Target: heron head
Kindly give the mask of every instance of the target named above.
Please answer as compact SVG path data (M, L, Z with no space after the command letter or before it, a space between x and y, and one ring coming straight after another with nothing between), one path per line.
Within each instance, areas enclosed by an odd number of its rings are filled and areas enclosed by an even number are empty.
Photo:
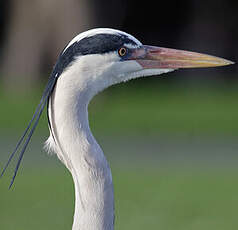
M94 90L99 91L111 85L139 77L157 75L182 68L212 67L233 64L230 61L212 56L193 52L144 45L134 37L122 31L111 29L100 28L87 31L78 35L69 42L62 52L55 67L59 73L58 77L62 74L67 73L71 76L75 76L74 83L78 82L82 85L82 81L88 87L97 88Z
M21 148L20 154L9 189L12 186L18 171L23 155L35 129L45 106L49 101L54 92L58 92L58 97L68 95L67 99L77 95L77 90L84 93L86 97L82 97L86 105L93 96L98 92L111 85L132 79L144 76L158 75L181 68L208 67L212 67L233 64L233 62L220 58L208 55L185 51L144 45L134 37L124 32L112 29L106 29L102 28L87 31L78 35L74 38L69 43L62 51L57 61L46 86L39 104L33 116L26 129L9 159L0 176L1 177L4 173L10 162L19 148ZM61 90L56 91L57 87ZM22 149L21 143L24 143ZM49 122L50 130L51 126Z

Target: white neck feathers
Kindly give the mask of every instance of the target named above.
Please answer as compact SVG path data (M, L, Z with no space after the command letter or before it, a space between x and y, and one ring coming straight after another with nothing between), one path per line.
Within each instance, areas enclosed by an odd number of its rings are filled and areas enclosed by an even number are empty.
M91 87L90 81L92 81L93 77L84 78L85 71L79 68L75 69L69 68L59 78L49 102L49 116L52 130L51 135L47 142L56 153L60 160L64 163L71 173L75 184L75 212L74 217L73 230L113 230L114 220L114 206L113 187L111 173L109 166L100 147L97 143L90 131L88 120L88 115L87 108L90 100L98 90Z

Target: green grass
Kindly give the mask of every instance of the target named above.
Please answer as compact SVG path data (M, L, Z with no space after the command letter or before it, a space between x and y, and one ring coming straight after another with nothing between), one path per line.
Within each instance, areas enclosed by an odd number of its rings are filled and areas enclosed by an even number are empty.
M143 81L136 85L133 81L128 83L112 87L96 96L91 103L89 107L90 122L92 130L97 133L120 134L127 132L139 134L141 133L152 134L156 133L169 134L191 135L195 134L210 135L227 135L238 136L238 108L237 103L238 93L238 89L235 85L219 86L200 86L194 87L185 85L163 84L163 81L159 81L154 84L143 85ZM8 132L19 131L23 130L27 123L30 119L39 101L41 89L32 92L28 92L25 96L14 95L8 96L0 92L0 99L2 107L0 122L1 131ZM38 130L48 130L45 113L39 125Z
M95 131L98 132L105 130L109 132L125 132L125 131L137 133L153 133L172 134L176 133L183 134L199 134L238 135L238 109L237 102L238 92L237 88L209 88L176 86L172 86L150 87L142 86L135 89L126 86L116 87L110 91L107 97L102 95L94 100L90 108L91 114L91 123Z
M137 164L131 169L120 167L112 167L115 187L116 205L116 229L145 230L143 229L184 230L229 230L238 229L238 221L237 217L238 209L238 173L237 169L215 168L217 169L194 169L196 162L188 168L172 166L171 168L149 168L149 164L143 169ZM147 81L140 80L140 84L134 85L134 81L110 88L96 97L89 106L90 121L92 129L96 136L107 135L121 136L126 137L134 134L138 136L153 135L163 136L168 134L168 138L175 134L188 136L209 135L213 137L218 136L235 139L238 135L238 108L237 104L238 88L234 85L208 87L204 86L194 87L184 85L164 84L162 80L153 85L142 84ZM0 182L0 229L6 230L71 229L74 197L71 177L63 167L50 167L38 162L32 161L31 169L26 167L18 177L12 191L7 190L11 174L7 174ZM0 90L1 111L0 122L0 134L5 137L9 135L8 145L4 147L4 154L10 145L12 136L21 134L37 105L42 91L38 89L22 95L13 94L9 96ZM38 130L43 138L47 130L47 123L45 113L39 124ZM4 163L1 157L1 168ZM194 148L198 147L195 143Z
M182 230L232 230L238 228L238 221L237 217L238 209L238 183L237 185L238 174L238 170L220 169L204 169L203 171L189 168L177 169L173 168L155 169L122 169L114 168L113 172L116 202L116 229L122 229L141 230L145 229ZM32 229L36 230L41 229L55 229L59 230L71 229L73 210L73 202L74 198L72 181L70 176L63 167L56 169L36 169L30 170L25 169L23 174L19 176L12 191L7 190L8 179L4 178L0 185L1 196L0 197L0 229L9 230L17 229L22 230Z

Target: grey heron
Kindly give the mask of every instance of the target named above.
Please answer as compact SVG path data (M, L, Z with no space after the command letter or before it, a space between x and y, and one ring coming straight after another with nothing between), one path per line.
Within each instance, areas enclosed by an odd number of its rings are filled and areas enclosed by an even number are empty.
M3 175L10 162L19 149L19 156L12 180L9 187L12 186L17 173L25 151L39 120L45 106L47 105L48 120L50 135L46 143L50 151L56 153L61 162L65 165L72 175L75 188L75 210L72 230L114 230L114 198L112 177L110 168L102 150L91 133L88 120L88 112L87 108L90 101L98 92L112 85L132 79L166 73L181 68L212 67L232 64L233 62L220 58L208 55L192 52L144 45L133 36L119 30L103 28L89 30L79 34L68 43L61 53L55 65L38 106L25 131L16 146L1 174Z

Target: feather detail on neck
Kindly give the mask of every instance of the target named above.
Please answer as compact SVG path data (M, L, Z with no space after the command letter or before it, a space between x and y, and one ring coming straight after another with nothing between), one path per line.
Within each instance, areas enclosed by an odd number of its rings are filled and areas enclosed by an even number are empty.
M104 155L100 147L94 138L89 128L87 107L89 102L96 90L90 88L90 82L85 82L82 73L73 74L70 69L62 74L61 78L57 81L54 91L50 97L48 111L51 130L51 134L46 144L50 151L54 151L60 159L71 172L75 186L75 212L74 217L73 230L114 230L114 199L112 179L110 168Z

